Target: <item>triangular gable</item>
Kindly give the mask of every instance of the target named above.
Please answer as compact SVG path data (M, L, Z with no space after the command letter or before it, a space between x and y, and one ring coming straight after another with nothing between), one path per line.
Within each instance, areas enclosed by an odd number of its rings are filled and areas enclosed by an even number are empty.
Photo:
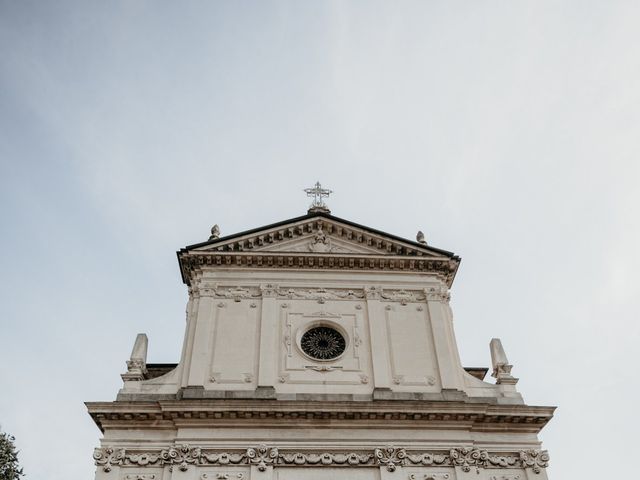
M434 248L424 244L408 240L323 213L315 213L233 235L186 247L186 251L218 252L297 253L404 256L435 258L458 258L450 252Z
M183 281L190 286L193 274L203 268L312 269L413 272L418 273L432 273L451 286L460 262L460 258L450 252L429 246L425 243L415 242L332 216L328 213L315 211L303 216L228 236L189 246L177 252Z

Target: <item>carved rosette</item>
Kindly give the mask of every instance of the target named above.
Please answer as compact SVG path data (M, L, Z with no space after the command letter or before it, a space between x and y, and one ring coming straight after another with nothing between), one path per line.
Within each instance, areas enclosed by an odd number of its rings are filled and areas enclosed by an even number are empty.
M465 473L474 469L479 473L481 469L525 469L537 474L548 466L549 458L547 451L533 450L524 450L514 454L491 455L488 451L475 448L456 447L446 451L408 451L404 448L389 446L377 448L372 451L318 452L281 451L277 448L264 445L249 448L242 452L230 452L207 450L187 445L183 445L157 451L135 452L109 447L97 448L93 455L96 465L108 473L114 466L165 467L172 471L175 465L182 471L187 471L191 465L213 466L240 465L256 465L259 471L266 471L267 467L280 465L293 466L378 466L392 472L403 466L427 466L460 467Z

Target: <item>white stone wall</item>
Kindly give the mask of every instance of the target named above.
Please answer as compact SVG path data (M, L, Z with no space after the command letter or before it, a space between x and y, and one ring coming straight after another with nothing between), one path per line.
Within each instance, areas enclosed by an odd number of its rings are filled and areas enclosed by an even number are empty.
M205 270L190 291L185 339L182 357L177 370L161 378L138 382L126 382L123 393L176 393L180 387L198 387L208 391L253 391L258 387L271 387L283 399L302 394L371 396L374 389L435 394L445 390L466 392L468 396L503 397L502 387L472 378L463 371L457 349L447 288L434 275L378 274L304 271L296 272L255 272L249 276L243 271L211 269ZM347 350L339 359L332 361L313 361L300 350L300 335L311 325L326 325L339 329L347 339Z

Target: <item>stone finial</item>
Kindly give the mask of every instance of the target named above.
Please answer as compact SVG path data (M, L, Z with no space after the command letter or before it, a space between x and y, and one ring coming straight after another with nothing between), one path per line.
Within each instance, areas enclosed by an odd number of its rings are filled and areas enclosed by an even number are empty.
M145 333L141 333L137 335L131 354L130 359L126 362L127 366L127 373L120 375L124 381L138 381L143 380L147 370L146 367L146 362L148 343L148 339Z
M211 228L211 234L209 238L209 240L214 240L219 238L220 236L220 229L217 223Z
M427 244L424 233L423 232L419 230L417 233L416 238L417 242L425 245Z
M490 343L490 347L493 371L492 376L497 379L496 384L508 384L515 385L519 380L511 375L511 370L513 366L509 363L500 339L496 338L493 338Z

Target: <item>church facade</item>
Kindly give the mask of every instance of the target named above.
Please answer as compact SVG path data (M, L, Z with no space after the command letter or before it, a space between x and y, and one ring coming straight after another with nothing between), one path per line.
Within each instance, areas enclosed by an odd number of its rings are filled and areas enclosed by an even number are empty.
M97 480L311 480L328 479L361 480L545 480L549 457L537 436L553 415L554 407L529 406L524 402L499 339L490 344L494 382L484 381L487 369L462 367L455 338L448 295L461 259L454 254L428 245L421 234L414 242L333 216L321 201L316 201L306 215L221 238L215 226L208 241L181 249L177 254L183 281L188 287L186 326L181 358L177 364L146 363L147 337L141 333L137 338L115 402L87 402L89 413L104 435L94 454Z

